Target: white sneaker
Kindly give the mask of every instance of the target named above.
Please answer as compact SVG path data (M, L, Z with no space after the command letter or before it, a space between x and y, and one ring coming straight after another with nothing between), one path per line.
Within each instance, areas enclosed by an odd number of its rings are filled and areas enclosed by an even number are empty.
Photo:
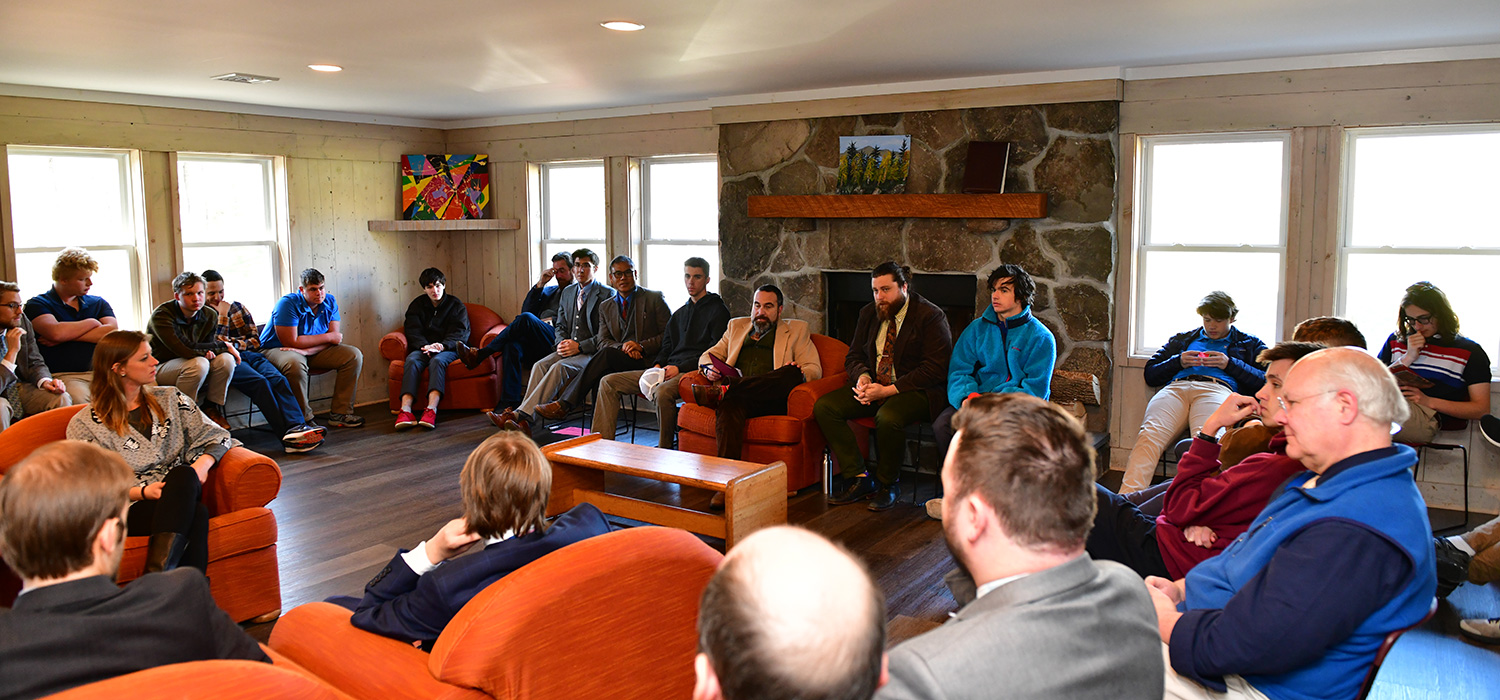
M1485 619L1466 619L1461 621L1459 626L1462 634L1469 639L1486 644L1500 644L1500 617Z

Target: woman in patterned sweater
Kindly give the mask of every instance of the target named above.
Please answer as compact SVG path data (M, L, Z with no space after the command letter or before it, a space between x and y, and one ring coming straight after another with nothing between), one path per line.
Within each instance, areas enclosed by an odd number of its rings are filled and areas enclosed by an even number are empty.
M206 571L209 514L201 502L201 490L210 470L237 441L202 414L195 402L172 386L153 386L158 362L152 355L147 334L136 331L115 331L102 338L94 350L92 365L93 394L90 409L76 413L67 427L66 438L93 442L122 455L136 474L137 484L129 491L132 502L127 519L128 535L150 535L146 564L146 572L170 570L180 564Z

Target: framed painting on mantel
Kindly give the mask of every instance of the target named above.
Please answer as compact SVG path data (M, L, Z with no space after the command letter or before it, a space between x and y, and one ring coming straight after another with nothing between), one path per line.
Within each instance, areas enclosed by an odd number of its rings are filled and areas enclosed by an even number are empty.
M404 220L439 220L482 219L489 196L488 158L486 154L447 155L403 155L401 163L402 200L402 215Z
M836 189L838 194L891 194L904 192L909 169L910 135L840 136L840 154Z

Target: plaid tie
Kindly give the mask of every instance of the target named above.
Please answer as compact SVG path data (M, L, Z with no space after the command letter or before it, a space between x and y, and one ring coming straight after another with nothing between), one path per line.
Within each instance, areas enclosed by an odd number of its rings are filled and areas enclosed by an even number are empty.
M893 350L897 334L897 324L893 317L888 321L880 358L877 364L876 377L876 382L882 385L893 385Z

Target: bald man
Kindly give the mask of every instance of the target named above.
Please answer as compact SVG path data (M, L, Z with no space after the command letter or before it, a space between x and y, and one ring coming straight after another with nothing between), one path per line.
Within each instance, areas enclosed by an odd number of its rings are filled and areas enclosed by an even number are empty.
M730 551L705 590L701 602L694 700L867 700L886 679L884 663L885 613L883 596L862 565L843 548L805 529L785 526L759 530Z
M1147 577L1156 609L1163 654L1168 658L1165 698L1265 698L1354 697L1387 633L1416 624L1428 611L1436 588L1434 557L1425 503L1410 474L1418 459L1411 447L1391 443L1391 428L1407 418L1408 407L1394 378L1381 362L1361 349L1342 347L1320 350L1297 361L1285 376L1274 421L1284 426L1287 456L1300 461L1308 470L1292 477L1249 526L1249 530L1218 555L1194 567L1183 580Z

